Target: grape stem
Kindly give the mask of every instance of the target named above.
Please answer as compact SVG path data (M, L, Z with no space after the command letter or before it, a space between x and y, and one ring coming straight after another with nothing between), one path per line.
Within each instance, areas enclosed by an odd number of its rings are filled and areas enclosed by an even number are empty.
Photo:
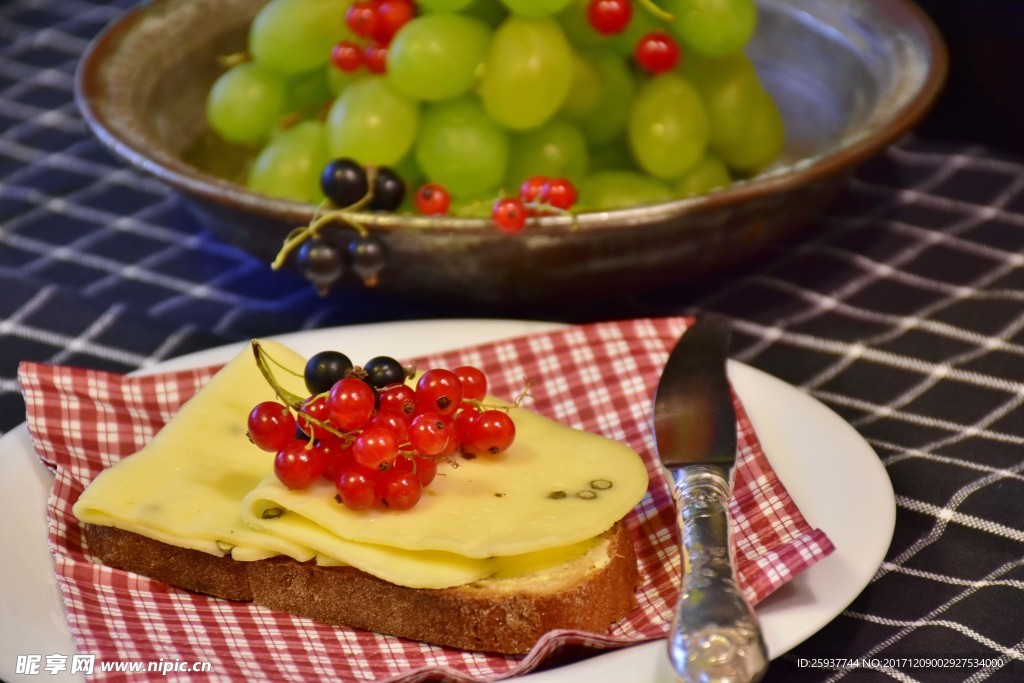
M219 65L225 68L230 68L253 60L252 55L246 51L218 56L217 61Z

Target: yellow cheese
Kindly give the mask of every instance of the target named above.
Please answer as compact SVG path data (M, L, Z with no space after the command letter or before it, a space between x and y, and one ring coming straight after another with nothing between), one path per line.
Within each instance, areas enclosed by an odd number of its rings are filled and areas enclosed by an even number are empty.
M517 430L516 443L504 455L457 460L459 467L440 466L438 475L416 507L407 511L352 511L335 501L333 486L326 480L305 491L290 491L272 473L272 456L251 445L245 435L245 419L254 404L275 397L246 348L191 399L145 449L103 472L85 491L73 509L80 521L125 529L171 544L246 561L279 554L329 565L349 564L393 583L419 588L438 588L469 583L488 576L517 574L583 555L593 544L592 540L628 512L643 496L647 487L647 470L635 451L607 439L568 428L521 408L512 408ZM305 360L281 345L261 341L268 353L285 367L302 368ZM305 390L301 379L279 370L274 375L289 390L301 396Z
M188 401L143 450L106 469L87 487L72 510L82 522L125 529L166 543L222 556L229 549L235 558L255 559L282 553L303 561L316 555L310 548L257 530L242 520L239 504L243 497L272 471L272 457L250 444L245 434L247 414L257 402L274 399L274 393L259 372L251 349L246 349L217 373L204 388ZM292 351L278 344L264 343L274 358L291 367L302 367L304 360ZM303 391L301 379L282 375L282 384L298 392Z
M252 525L269 530L280 520L296 515L304 520L303 526L276 532L294 541L316 547L308 537L290 533L314 524L350 541L381 544L408 550L449 552L472 558L516 555L580 542L603 533L641 501L648 484L647 468L633 449L600 436L576 430L522 408L511 409L517 434L513 446L502 454L471 459L456 458L457 468L439 465L438 474L416 506L404 511L374 509L351 511L320 490L290 491L272 476L266 478L243 500L243 515ZM286 514L272 519L263 519L267 510L284 510Z

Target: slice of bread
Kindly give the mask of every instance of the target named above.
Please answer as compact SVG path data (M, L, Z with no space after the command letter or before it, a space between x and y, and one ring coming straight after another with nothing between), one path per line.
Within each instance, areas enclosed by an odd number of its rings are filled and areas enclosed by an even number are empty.
M463 586L440 589L417 589L394 585L351 567L323 567L311 562L301 563L282 556L253 562L241 562L167 544L118 528L84 524L83 528L89 551L106 565L141 574L184 589L233 600L246 601L339 626L352 627L455 648L511 654L526 653L544 633L558 628L602 633L636 607L635 592L639 579L635 552L625 523L620 520L584 555L553 568L509 577L483 579Z

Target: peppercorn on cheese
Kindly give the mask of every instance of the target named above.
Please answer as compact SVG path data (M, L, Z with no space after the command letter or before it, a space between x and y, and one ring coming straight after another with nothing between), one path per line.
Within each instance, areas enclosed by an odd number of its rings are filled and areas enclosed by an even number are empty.
M280 554L302 561L314 559L325 565L350 565L395 584L419 588L444 588L498 575L516 575L585 555L601 540L597 538L639 502L647 488L647 471L639 456L629 448L599 436L571 429L521 408L511 409L518 435L511 449L499 455L457 460L457 468L442 464L419 504L410 510L350 510L335 500L333 484L324 480L303 491L288 490L273 475L273 456L254 447L245 436L247 415L255 403L274 399L274 393L259 370L252 351L247 349L224 367L198 392L145 448L100 474L85 490L73 509L80 522L121 528L170 544L249 562ZM281 345L263 341L263 349L284 367L302 368L306 360ZM301 396L305 391L301 377L276 372L285 388Z

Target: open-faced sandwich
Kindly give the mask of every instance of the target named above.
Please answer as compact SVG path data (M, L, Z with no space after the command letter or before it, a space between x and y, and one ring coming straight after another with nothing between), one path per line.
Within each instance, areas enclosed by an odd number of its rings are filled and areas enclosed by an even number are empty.
M356 368L334 352L307 359L280 345L265 340L240 353L194 396L145 448L99 474L73 506L91 553L104 564L142 574L179 587L232 600L247 601L329 623L464 649L523 654L546 632L557 628L603 632L633 609L638 575L636 558L624 518L648 490L647 468L637 453L623 444L561 425L517 405L485 395L486 380L476 368L434 369L414 377L387 357Z

